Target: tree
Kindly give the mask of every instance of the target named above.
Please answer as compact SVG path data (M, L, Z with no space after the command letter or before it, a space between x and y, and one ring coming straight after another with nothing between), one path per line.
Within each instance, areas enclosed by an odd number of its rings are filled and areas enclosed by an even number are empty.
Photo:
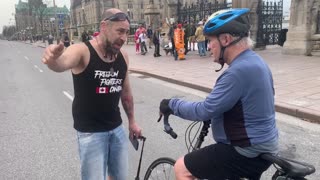
M8 39L10 39L16 32L16 27L12 25L13 26L3 26L3 28L2 35Z

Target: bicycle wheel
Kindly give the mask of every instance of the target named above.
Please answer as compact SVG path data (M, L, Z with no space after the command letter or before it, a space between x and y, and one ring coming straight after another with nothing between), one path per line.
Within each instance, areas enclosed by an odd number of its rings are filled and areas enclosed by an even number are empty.
M154 161L148 168L145 175L144 180L175 180L174 167L175 162L173 159L165 157L161 158L160 158Z

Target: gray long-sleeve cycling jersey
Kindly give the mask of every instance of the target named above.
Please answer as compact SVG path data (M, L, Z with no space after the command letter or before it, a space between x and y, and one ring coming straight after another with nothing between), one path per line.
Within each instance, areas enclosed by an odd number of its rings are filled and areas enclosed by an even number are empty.
M196 121L202 121L211 119L213 136L216 142L228 144L245 149L249 149L253 147L258 147L253 151L266 151L275 152L277 148L278 132L275 121L274 92L272 75L269 68L260 56L251 50L246 50L237 57L222 74L218 79L213 89L203 102L190 102L179 99L171 99L169 105L176 115L184 119ZM271 144L275 147L265 147L264 144ZM258 148L261 144L264 148Z

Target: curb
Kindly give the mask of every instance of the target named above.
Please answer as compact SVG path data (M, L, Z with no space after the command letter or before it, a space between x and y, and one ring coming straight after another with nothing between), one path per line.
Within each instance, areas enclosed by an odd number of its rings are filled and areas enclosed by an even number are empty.
M308 110L308 109L292 105L287 104L282 102L275 102L275 107L276 111L285 114L296 117L309 122L320 124L320 113L312 110ZM180 81L166 77L165 77L140 70L134 69L129 69L130 72L137 73L156 78L165 81L179 85L202 91L205 92L210 93L212 89L198 85L189 83L187 82Z

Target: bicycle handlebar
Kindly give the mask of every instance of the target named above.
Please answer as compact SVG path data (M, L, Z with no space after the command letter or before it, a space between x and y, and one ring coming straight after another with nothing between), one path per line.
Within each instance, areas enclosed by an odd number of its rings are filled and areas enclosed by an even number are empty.
M168 121L169 117L169 115L164 115L160 114L160 116L157 122L161 122L159 121L163 118L161 117L164 117L164 132L165 132L171 136L172 138L176 139L177 137L177 135L173 130Z

